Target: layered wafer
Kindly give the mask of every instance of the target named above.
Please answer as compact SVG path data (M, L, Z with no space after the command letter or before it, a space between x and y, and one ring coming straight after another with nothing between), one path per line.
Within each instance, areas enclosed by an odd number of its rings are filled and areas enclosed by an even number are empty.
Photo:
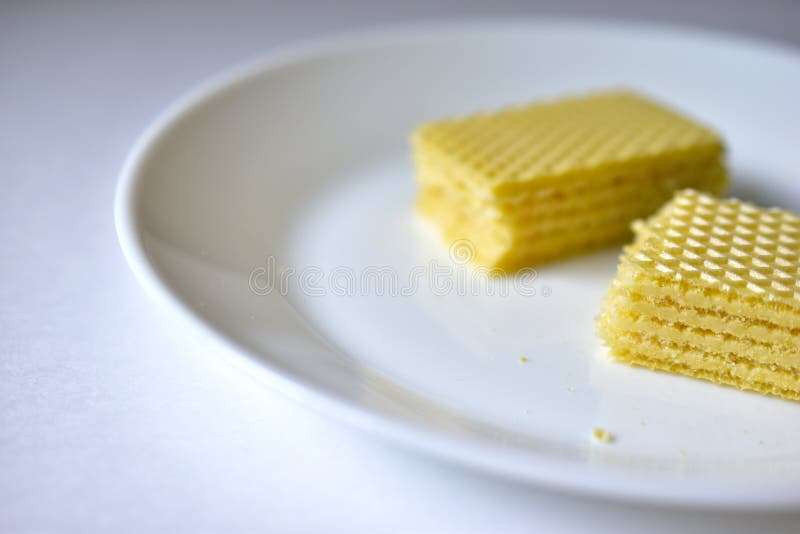
M658 103L629 92L619 91L538 103L431 123L419 127L412 136L413 156L419 188L417 211L434 222L448 243L466 238L474 244L476 263L511 270L630 239L630 221L651 214L678 190L687 187L717 193L726 185L722 140L712 130Z
M647 221L634 224L635 240L624 252L598 322L599 334L608 346L612 357L621 362L685 375L739 388L800 401L800 216L780 209L764 209L736 200L721 200L689 189L680 193Z

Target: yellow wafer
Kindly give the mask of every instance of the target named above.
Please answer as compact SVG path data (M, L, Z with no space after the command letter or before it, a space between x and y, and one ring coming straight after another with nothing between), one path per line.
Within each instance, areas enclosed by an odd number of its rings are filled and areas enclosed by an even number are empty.
M419 127L412 136L413 155L420 192L416 210L436 223L447 240L470 239L477 250L476 261L488 266L513 269L621 241L629 237L628 222L653 212L678 189L689 187L719 193L728 180L722 159L724 148L719 136L707 128L659 104L629 92L618 91L540 103L431 123Z
M599 333L610 349L611 357L626 363L683 374L745 389L800 400L800 216L778 209L764 209L736 200L722 200L691 190L681 192L648 221L635 224L636 240L625 251L598 322Z

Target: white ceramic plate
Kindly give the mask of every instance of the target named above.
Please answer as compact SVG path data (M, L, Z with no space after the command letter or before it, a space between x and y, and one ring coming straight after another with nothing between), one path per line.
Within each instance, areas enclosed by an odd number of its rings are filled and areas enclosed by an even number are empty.
M452 460L495 473L585 493L640 501L707 506L783 507L800 505L800 405L608 362L594 334L594 318L616 265L616 249L542 267L536 278L514 286L470 287L473 275L411 213L414 186L407 136L420 121L545 97L623 85L644 91L683 109L719 129L729 143L735 195L799 210L800 55L790 49L726 36L650 26L532 20L464 23L375 31L308 44L238 69L192 93L169 111L142 138L123 169L116 205L116 224L124 252L139 279L234 356L232 360L277 388L367 429ZM612 444L592 443L591 428L602 427L617 437Z

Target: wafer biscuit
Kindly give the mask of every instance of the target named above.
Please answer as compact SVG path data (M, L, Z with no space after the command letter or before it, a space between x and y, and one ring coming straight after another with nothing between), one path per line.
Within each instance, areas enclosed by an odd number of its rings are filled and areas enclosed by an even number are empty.
M800 401L800 216L778 209L764 209L736 200L722 200L691 190L681 192L648 221L634 224L636 239L624 252L598 322L599 334L608 346L612 357L626 363L682 374L744 389Z
M630 237L629 222L636 218L648 215L669 199L675 190L688 187L718 193L725 187L727 177L723 162L723 144L719 137L707 128L659 104L629 92L612 92L515 107L422 125L412 135L413 157L420 187L416 210L436 223L446 240L470 239L477 250L476 262L489 266L512 269L623 241Z

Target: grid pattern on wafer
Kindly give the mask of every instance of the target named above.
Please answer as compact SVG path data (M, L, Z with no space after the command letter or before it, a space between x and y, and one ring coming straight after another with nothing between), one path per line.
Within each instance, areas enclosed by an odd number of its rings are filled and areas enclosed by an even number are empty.
M762 210L751 204L734 200L720 201L712 197L693 191L684 191L647 226L648 237L629 259L632 263L659 276L679 281L684 279L693 280L694 284L727 292L741 292L771 300L776 300L795 306L800 305L800 216L778 209Z
M487 185L531 180L541 176L558 175L581 169L674 153L694 151L700 156L714 157L719 154L721 143L719 137L709 129L662 106L629 92L613 92L506 109L501 111L442 121L423 126L415 133L414 143L436 150L457 162L476 171Z

